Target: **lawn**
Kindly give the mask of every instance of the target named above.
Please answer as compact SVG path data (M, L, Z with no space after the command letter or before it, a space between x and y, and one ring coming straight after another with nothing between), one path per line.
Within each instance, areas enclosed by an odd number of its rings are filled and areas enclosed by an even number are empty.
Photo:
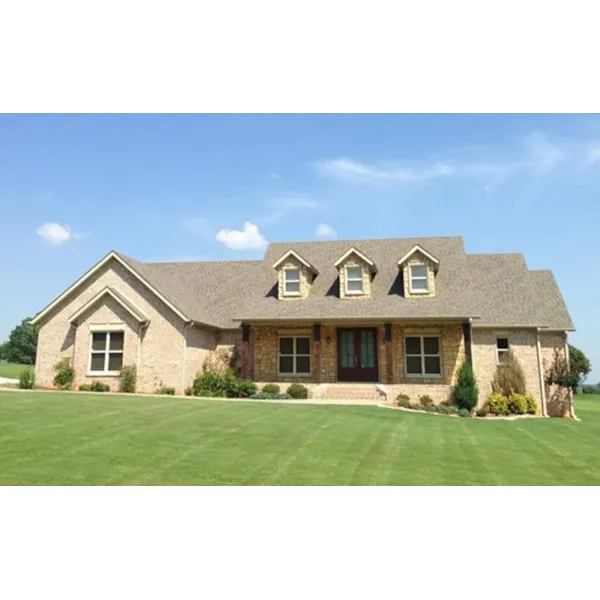
M582 422L547 419L523 420L515 422L460 419L361 406L322 406L197 400L193 398L115 396L6 391L0 392L0 485L22 484L197 485L233 484L244 485L368 485L555 484L600 484L600 396L578 396L575 405Z
M0 377L2 377L18 379L21 372L26 368L30 368L34 369L32 365L25 365L13 363L0 362Z

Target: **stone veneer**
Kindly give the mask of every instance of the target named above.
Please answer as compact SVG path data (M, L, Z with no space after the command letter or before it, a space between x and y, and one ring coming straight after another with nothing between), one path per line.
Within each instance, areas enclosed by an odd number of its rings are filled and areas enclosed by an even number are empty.
M298 300L308 298L313 279L313 272L293 256L289 256L277 269L278 273L278 298L281 300ZM284 271L290 268L296 268L300 270L300 295L284 295Z
M433 262L423 254L417 250L401 265L403 272L404 296L408 298L413 297L435 297L435 266ZM410 266L423 264L427 267L428 279L428 293L410 293Z
M339 295L341 299L363 299L371 297L371 268L367 263L354 253L352 253L338 266L339 274ZM363 294L346 294L346 267L362 267L363 289Z

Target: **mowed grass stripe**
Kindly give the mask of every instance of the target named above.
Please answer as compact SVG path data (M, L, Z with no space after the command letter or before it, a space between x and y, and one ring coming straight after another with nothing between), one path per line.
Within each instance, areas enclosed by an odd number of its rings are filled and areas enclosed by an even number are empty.
M547 419L495 422L451 418L359 406L325 406L294 404L208 401L189 398L22 393L4 391L0 393L0 484L75 484L98 485L108 484L349 485L414 484L424 485L463 484L516 484L521 485L600 484L600 397L578 397L576 407L582 423Z

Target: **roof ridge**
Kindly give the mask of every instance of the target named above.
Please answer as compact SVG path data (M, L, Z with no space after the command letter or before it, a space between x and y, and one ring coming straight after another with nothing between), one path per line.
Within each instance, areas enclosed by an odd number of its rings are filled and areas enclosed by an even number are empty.
M368 242L375 241L379 242L388 241L403 241L453 239L464 240L463 236L458 235L456 236L432 236L410 237L387 237L381 238L377 237L369 238L364 238L321 240L305 240L283 241L275 241L269 242L268 246L276 244L314 244L341 243L345 242L350 243Z
M263 259L249 259L245 260L241 259L242 260L219 260L175 261L137 261L141 264L146 265L164 265L197 264L236 264L263 263Z

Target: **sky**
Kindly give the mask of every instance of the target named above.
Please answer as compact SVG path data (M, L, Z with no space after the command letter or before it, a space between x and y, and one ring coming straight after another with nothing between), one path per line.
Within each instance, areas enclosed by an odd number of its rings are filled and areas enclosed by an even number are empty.
M600 380L600 280L597 271L600 254L600 116L582 115L0 115L0 342L25 317L33 316L112 249L143 261L261 259L267 242L390 237L463 236L466 252L522 252L530 269L552 269L577 328L569 340L585 352L596 367L587 382Z

